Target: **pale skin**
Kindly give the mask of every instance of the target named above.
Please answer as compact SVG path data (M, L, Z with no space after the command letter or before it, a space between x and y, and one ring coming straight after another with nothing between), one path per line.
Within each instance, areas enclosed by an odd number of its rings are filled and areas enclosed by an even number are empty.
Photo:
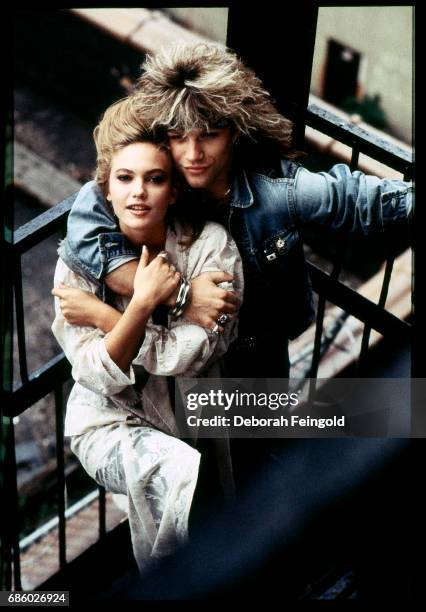
M201 188L210 193L213 198L221 198L229 188L233 144L237 135L228 128L219 128L208 131L193 130L186 134L170 131L168 135L170 152L177 167L192 188ZM226 291L217 286L221 282L233 280L232 276L224 272L205 272L192 280L190 300L185 309L184 316L188 321L209 329L213 329L220 314L226 313L232 316L237 310L239 305L237 297L231 291ZM61 299L62 312L69 323L95 326L107 333L113 328L122 315L110 306L100 308L96 297L78 289L60 287L54 290ZM104 281L117 294L129 297L133 295L135 275L138 269L138 263L135 259L121 266L109 274ZM175 303L179 287L179 286L163 300L164 304L171 305Z

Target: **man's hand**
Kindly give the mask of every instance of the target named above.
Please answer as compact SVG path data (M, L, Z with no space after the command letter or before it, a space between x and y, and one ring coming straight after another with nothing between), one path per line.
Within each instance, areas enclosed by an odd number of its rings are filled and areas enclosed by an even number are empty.
M183 316L187 320L193 323L206 328L212 329L216 323L220 314L225 313L232 315L236 313L240 304L236 295L232 292L218 287L217 284L224 282L232 282L233 276L225 272L218 271L216 272L204 272L191 281L191 294L189 303L185 309ZM223 327L219 329L223 332Z

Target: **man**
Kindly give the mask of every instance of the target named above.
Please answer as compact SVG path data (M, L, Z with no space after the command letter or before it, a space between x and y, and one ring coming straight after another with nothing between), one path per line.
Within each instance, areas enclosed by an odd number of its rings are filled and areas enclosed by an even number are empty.
M229 353L229 376L262 377L287 377L289 372L287 343L306 329L314 317L311 289L304 257L300 232L304 225L320 224L340 231L381 232L390 223L405 223L411 209L412 187L407 183L395 180L383 180L357 172L351 173L346 165L338 164L328 173L311 173L294 161L298 154L291 145L291 122L278 113L258 78L233 53L218 46L201 44L166 49L146 61L135 93L134 122L139 112L151 118L151 127L164 135L176 165L187 187L185 197L192 198L208 217L224 224L235 238L243 258L246 283L244 303L240 313L239 338ZM71 266L124 295L132 292L138 254L134 252L117 236L115 222L102 202L102 196L93 182L83 187L74 204L69 217L67 238L60 250L61 257ZM230 278L224 273L211 273L199 276L192 284L190 299L183 314L187 319L217 332L237 308L235 297L215 285Z

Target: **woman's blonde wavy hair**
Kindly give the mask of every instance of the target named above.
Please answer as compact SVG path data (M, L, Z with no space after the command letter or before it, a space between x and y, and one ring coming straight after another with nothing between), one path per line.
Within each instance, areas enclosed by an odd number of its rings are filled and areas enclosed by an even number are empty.
M153 56L148 56L142 66L143 72L135 87L140 96L140 104L151 118L150 125L153 130L160 128L188 132L193 129L210 129L215 126L228 125L239 133L241 145L255 145L284 157L291 158L298 156L292 145L292 122L278 112L269 94L253 71L242 63L234 52L218 45L201 43L194 45L180 44L162 49Z
M108 184L113 156L117 151L126 146L138 142L152 142L163 149L163 145L156 140L150 126L150 122L145 116L139 102L133 94L117 101L107 108L93 133L97 154L95 179L105 195L108 191Z
M148 142L153 144L170 155L172 172L171 178L178 190L177 202L169 208L166 219L168 224L173 228L174 220L178 220L184 229L185 237L180 243L184 246L188 246L194 242L200 234L204 226L205 218L200 206L196 206L180 196L180 189L179 176L168 149L164 140L160 140L151 128L151 121L147 119L139 94L132 94L127 97L119 100L112 104L104 113L99 123L95 128L93 134L97 152L95 179L106 199L109 189L109 181L113 157L116 152L128 145L139 142ZM109 203L105 198L105 204L112 209Z

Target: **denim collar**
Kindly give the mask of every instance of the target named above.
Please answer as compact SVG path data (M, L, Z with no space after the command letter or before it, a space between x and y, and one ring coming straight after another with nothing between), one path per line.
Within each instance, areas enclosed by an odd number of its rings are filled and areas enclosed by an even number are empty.
M241 167L235 167L234 176L231 193L230 207L246 208L252 205L254 201L254 197L249 184L245 170Z

